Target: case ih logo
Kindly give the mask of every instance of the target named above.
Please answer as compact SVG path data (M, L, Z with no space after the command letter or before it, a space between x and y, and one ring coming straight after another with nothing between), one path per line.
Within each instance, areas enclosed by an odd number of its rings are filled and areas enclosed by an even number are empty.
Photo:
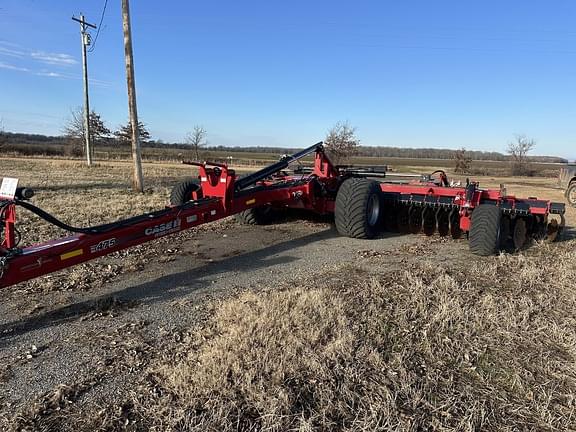
M145 229L145 235L152 235L155 237L159 237L171 233L179 231L181 223L181 219L175 219L175 220L149 228Z
M90 251L91 253L95 253L104 250L106 250L116 245L117 241L114 237L110 239L104 240L95 245L90 246Z

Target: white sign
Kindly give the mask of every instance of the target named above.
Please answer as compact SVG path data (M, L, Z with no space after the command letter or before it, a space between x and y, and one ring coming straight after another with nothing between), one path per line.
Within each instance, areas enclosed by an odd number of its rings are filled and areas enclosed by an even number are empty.
M0 198L10 199L14 199L18 183L18 178L12 178L4 177L0 189Z

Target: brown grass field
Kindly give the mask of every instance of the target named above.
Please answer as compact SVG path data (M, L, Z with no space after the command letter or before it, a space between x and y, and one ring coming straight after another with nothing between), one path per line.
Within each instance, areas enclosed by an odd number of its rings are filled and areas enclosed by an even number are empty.
M127 389L122 399L91 405L75 403L84 389L62 380L62 386L17 408L5 407L0 412L0 425L7 430L262 431L525 431L553 431L576 430L576 259L574 238L551 244L537 244L518 254L472 259L459 244L433 238L390 254L372 250L363 264L335 263L312 279L301 275L281 286L247 288L204 306L210 311L202 324L188 329L183 337L158 347L143 372L140 387ZM129 190L130 163L102 161L90 169L78 161L4 158L0 160L1 176L20 178L20 184L38 189L32 202L70 224L83 226L111 221L163 207L172 186L192 172L190 167L168 162L145 163L146 193L138 195ZM549 177L516 178L499 176L474 177L485 187L497 187L504 182L511 194L565 201L551 170ZM21 211L18 225L27 243L49 240L64 233ZM30 282L33 292L49 289L78 273L62 272L59 276ZM429 172L437 167L397 164L392 165L396 171ZM576 209L568 208L567 225L576 226ZM429 242L442 248L445 258L426 246ZM396 268L389 268L390 260L400 263Z
M539 247L528 256L505 256L470 265L465 271L425 263L384 275L344 265L325 275L324 282L270 290L263 295L249 292L219 305L207 328L193 334L180 355L178 362L168 360L153 372L166 391L150 405L143 405L145 418L161 411L165 423L188 430L363 430L572 430L576 424L573 416L575 388L575 268L572 242L554 248ZM386 265L386 258L379 257L372 264Z

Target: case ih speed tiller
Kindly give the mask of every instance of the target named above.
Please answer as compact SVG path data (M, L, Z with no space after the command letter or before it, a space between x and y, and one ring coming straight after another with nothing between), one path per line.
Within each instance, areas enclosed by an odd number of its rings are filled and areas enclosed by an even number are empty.
M422 231L427 235L451 236L455 239L467 234L472 254L489 255L501 250L514 250L522 248L532 238L554 241L564 226L564 205L534 198L520 199L506 194L504 190L483 190L477 183L469 182L463 187L450 185L444 172L440 171L408 181L391 181L385 169L374 167L333 166L325 153L321 142L241 179L226 164L187 162L198 167L200 182L190 179L179 184L172 190L169 206L164 209L112 223L86 228L72 227L28 202L34 192L26 188L17 188L13 179L5 179L0 196L0 223L4 236L0 252L0 287L8 286L93 259L107 254L235 214L244 223L259 224L268 222L275 210L290 208L306 209L321 214L334 213L336 228L340 234L355 238L374 238L381 229L406 233L416 233ZM20 235L16 227L16 210L18 206L34 213L48 222L72 233L70 236L27 247L19 247ZM315 154L313 168L298 167L288 174L289 165L311 154Z

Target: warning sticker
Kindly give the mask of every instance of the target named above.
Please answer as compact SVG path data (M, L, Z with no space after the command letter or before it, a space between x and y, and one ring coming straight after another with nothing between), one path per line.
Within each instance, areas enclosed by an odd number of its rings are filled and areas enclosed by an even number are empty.
M9 199L14 199L18 183L18 179L14 178L4 177L0 189L0 198Z

